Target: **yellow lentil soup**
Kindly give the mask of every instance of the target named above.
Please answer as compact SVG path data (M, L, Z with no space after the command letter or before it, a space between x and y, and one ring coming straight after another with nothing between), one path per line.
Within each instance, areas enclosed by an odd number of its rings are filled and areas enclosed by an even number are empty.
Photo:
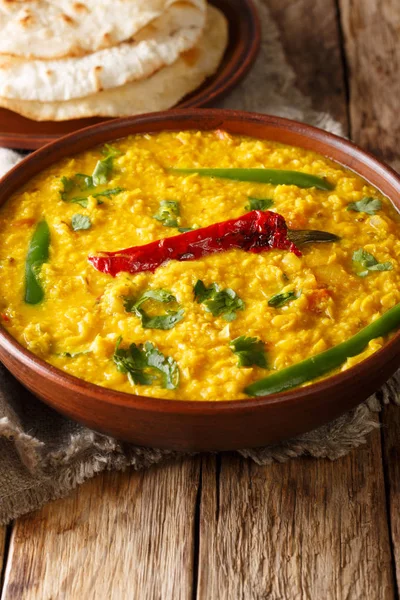
M132 136L61 161L42 172L11 197L0 210L0 266L1 278L0 309L2 325L27 349L67 373L102 386L130 393L174 399L219 400L246 398L245 388L256 381L346 341L400 302L400 265L399 216L389 200L354 173L314 152L265 140L230 135L221 131L206 132L184 131ZM145 244L241 216L254 209L281 214L290 230L321 230L341 236L337 242L301 245L301 255L280 248L254 254L237 248L187 261L171 260L152 271L120 272L115 276L95 269L87 257ZM298 171L328 180L332 189L232 180L173 171L169 168L260 168ZM30 243L39 222L48 224L50 241L48 258L32 268L43 291L42 301L27 303L26 262ZM375 336L362 352L344 361L338 369L345 370L380 349L387 339ZM145 367L145 351L163 364L160 373ZM136 368L128 365L131 347L137 354Z

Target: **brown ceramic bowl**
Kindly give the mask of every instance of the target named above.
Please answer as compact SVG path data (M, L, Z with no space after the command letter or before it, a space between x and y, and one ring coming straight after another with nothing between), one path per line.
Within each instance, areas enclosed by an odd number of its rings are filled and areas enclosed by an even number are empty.
M224 450L261 446L300 434L326 423L364 400L384 383L400 365L400 331L379 351L361 363L344 372L307 387L263 398L213 402L197 402L156 399L117 392L85 382L47 364L21 346L5 330L0 328L0 360L28 389L58 411L97 430L140 445L181 450ZM386 195L400 209L400 179L392 170L348 141L304 124L275 117L232 111L196 109L166 112L110 121L74 133L42 148L24 160L4 177L0 184L0 204L33 176L61 158L83 151L93 146L135 133L168 130L198 129L203 130L221 128L229 132L274 140L316 151L355 171Z

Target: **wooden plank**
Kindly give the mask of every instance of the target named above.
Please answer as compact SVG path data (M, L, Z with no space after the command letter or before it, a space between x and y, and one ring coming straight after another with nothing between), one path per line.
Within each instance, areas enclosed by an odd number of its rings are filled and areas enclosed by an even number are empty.
M360 2L349 0L340 0L341 15L350 79L350 109L352 137L359 144L390 164L400 172L400 153L398 141L400 137L400 122L398 118L398 106L400 94L400 49L399 42L400 20L400 3L396 0L364 0ZM399 408L385 406L382 416L383 429L382 434L385 462L385 469L394 567L397 571L397 590L400 590L400 417Z
M387 488L390 520L393 560L396 576L398 590L400 586L400 412L399 407L393 406L388 406L383 410L382 422L384 429L382 430L385 464L385 472L387 480Z
M20 598L26 600L75 599L118 600L129 598L187 600L192 598L194 533L194 518L199 476L199 459L188 459L137 472L111 473L99 476L87 483L69 497L49 504L41 510L17 521L12 535L2 600L13 600Z
M211 598L222 600L235 598L279 600L283 598L297 599L320 598L326 600L388 600L394 598L391 565L391 557L386 520L385 499L379 443L379 432L374 432L370 443L337 461L301 459L265 467L233 457L223 458L219 478L219 489L215 491L216 469L214 459L208 459L203 463L198 599L203 600Z
M313 108L318 111L328 113L347 128L347 117L346 94L335 0L280 0L263 1L268 7L273 18L278 27L286 58L291 65L296 75L296 86L303 94L311 99Z
M7 555L6 541L8 526L0 526L0 571L1 575L0 582L0 596L1 594L1 590L3 582L5 567L6 567Z
M398 117L398 106L400 94L400 55L399 42L400 20L400 4L397 0L339 0L347 61L350 79L350 111L352 138L366 148L392 164L394 168L400 170L400 155L398 141L400 137L400 121Z

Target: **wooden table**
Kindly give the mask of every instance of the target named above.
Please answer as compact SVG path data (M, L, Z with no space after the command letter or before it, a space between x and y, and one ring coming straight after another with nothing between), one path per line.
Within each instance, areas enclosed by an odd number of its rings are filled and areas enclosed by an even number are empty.
M91 480L66 499L52 503L3 529L0 538L0 554L3 558L3 600L178 599L225 600L248 599L385 600L399 597L400 573L400 409L388 406L379 417L383 427L370 436L366 444L338 461L303 459L262 467L234 455L204 456L175 461L143 472L109 473ZM325 110L342 122L353 139L400 170L400 0L266 0L278 25L287 56L297 74L297 84L301 91L312 98L315 108Z

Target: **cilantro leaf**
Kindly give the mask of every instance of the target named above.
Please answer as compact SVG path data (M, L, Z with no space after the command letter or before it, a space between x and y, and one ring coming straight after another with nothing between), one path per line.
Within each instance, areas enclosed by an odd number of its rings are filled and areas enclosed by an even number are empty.
M90 194L95 198L102 197L102 196L106 197L110 197L118 194L125 190L124 188L120 187L115 187L117 188L113 188L105 190L96 193Z
M91 224L91 219L87 216L80 214L77 213L72 216L71 221L71 225L74 231L82 230L86 230L90 228L92 223Z
M61 183L63 184L63 188L60 192L61 197L64 201L64 196L70 192L73 188L75 184L75 182L73 178L67 178L66 176L62 176L61 179Z
M88 196L90 195L97 199L97 204L103 204L99 197L110 197L124 191L124 188L118 187L106 190L95 192L96 187L93 181L93 177L85 174L78 173L70 178L63 176L61 180L63 187L60 191L60 196L63 201L69 203L75 203L85 208L88 206ZM87 195L81 195L81 192L85 192Z
M168 357L164 355L150 342L146 342L144 346L148 366L158 371L161 376L161 387L168 389L175 389L178 387L180 376L178 364L176 362L172 357Z
M87 208L88 206L88 198L84 198L76 197L77 198L73 198L67 202L71 203L75 203L83 207L83 208Z
M148 300L152 300L157 302L170 304L171 303L177 303L177 299L168 291L160 289L155 289L151 290L147 290L137 301L131 297L125 297L124 300L125 311L133 313L140 318L144 329L149 329L170 330L183 319L184 314L184 310L180 309L176 311L171 310L167 310L166 314L162 315L151 316L142 309L141 305Z
M95 186L107 183L110 174L113 168L113 155L107 155L104 159L100 159L96 164L92 176L93 182Z
M238 366L243 367L258 366L263 368L267 368L267 363L264 342L258 338L252 337L240 336L230 342L230 347L233 353L237 354L238 360Z
M121 348L122 337L120 337L117 342L113 357L114 362L118 370L122 373L127 374L129 381L133 384L149 385L156 381L163 387L167 389L175 389L179 383L179 367L175 360L162 354L152 343L148 342L143 345L130 344L129 348Z
M91 178L92 176L93 185L96 186L107 183L111 172L113 168L113 159L117 156L122 154L119 150L109 144L105 144L102 151L104 158L99 160L96 164L93 172Z
M73 177L69 178L64 176L61 177L61 183L63 184L63 188L59 192L62 200L66 202L71 202L75 201L78 197L76 196L77 192L81 192L86 191L93 188L93 184L92 177L84 174L77 173Z
M112 156L111 157L113 158L122 155L123 153L112 145L106 143L103 148L102 150L102 154L106 157Z
M122 341L122 337L119 337L117 341L115 350L113 355L113 359L118 371L127 375L131 384L135 384L148 385L152 383L153 379L150 375L144 372L147 365L146 356L141 347L137 346L136 344L132 344L126 349L120 347Z
M360 277L366 277L370 271L388 271L393 269L393 266L391 262L379 263L373 255L364 250L365 249L360 248L353 253L352 259L355 269L356 274Z
M178 227L178 218L180 214L179 202L172 200L161 200L158 212L152 217L159 221L166 227Z
M227 288L216 293L211 299L205 301L205 305L206 311L210 312L214 316L222 316L223 319L230 322L236 319L236 310L244 310L245 304L233 290L229 288Z
M249 211L256 210L266 210L270 208L274 203L273 199L265 198L267 199L260 198L256 198L248 196L249 203L245 206L245 209Z
M94 187L93 178L92 176L80 173L78 173L74 175L75 180L78 179L79 190L83 191L88 189L92 189Z
M191 226L193 227L178 227L178 231L181 233L184 233L195 230L200 228L200 226L196 225Z
M230 322L236 319L236 310L244 310L245 304L233 289L229 288L221 290L217 283L213 283L207 288L201 280L198 280L194 287L194 297L197 302L204 304L206 311L211 313L214 316L222 316L223 319Z
M268 301L268 305L275 308L279 308L291 301L299 297L301 293L297 293L297 292L293 290L287 292L279 293L272 296Z
M346 210L349 211L362 212L371 215L375 215L377 211L381 210L382 206L382 202L378 199L370 197L363 197L361 200L354 202L349 203Z
M178 323L183 319L184 313L184 308L177 311L167 311L167 314L164 315L150 316L141 309L139 309L140 314L141 312L142 328L147 329L170 330Z
M176 302L176 297L166 290L160 289L149 289L143 294L136 303L137 306L140 306L145 300L151 299L158 302L165 303Z
M193 288L194 292L194 298L198 303L202 303L206 300L212 297L213 294L220 291L220 287L216 283L212 283L208 288L205 285L202 280L198 280Z
M83 174L76 174L71 178L61 177L61 181L64 187L59 191L61 199L65 202L78 204L85 208L88 206L88 197L86 196L76 195L82 192L92 189L91 177Z

